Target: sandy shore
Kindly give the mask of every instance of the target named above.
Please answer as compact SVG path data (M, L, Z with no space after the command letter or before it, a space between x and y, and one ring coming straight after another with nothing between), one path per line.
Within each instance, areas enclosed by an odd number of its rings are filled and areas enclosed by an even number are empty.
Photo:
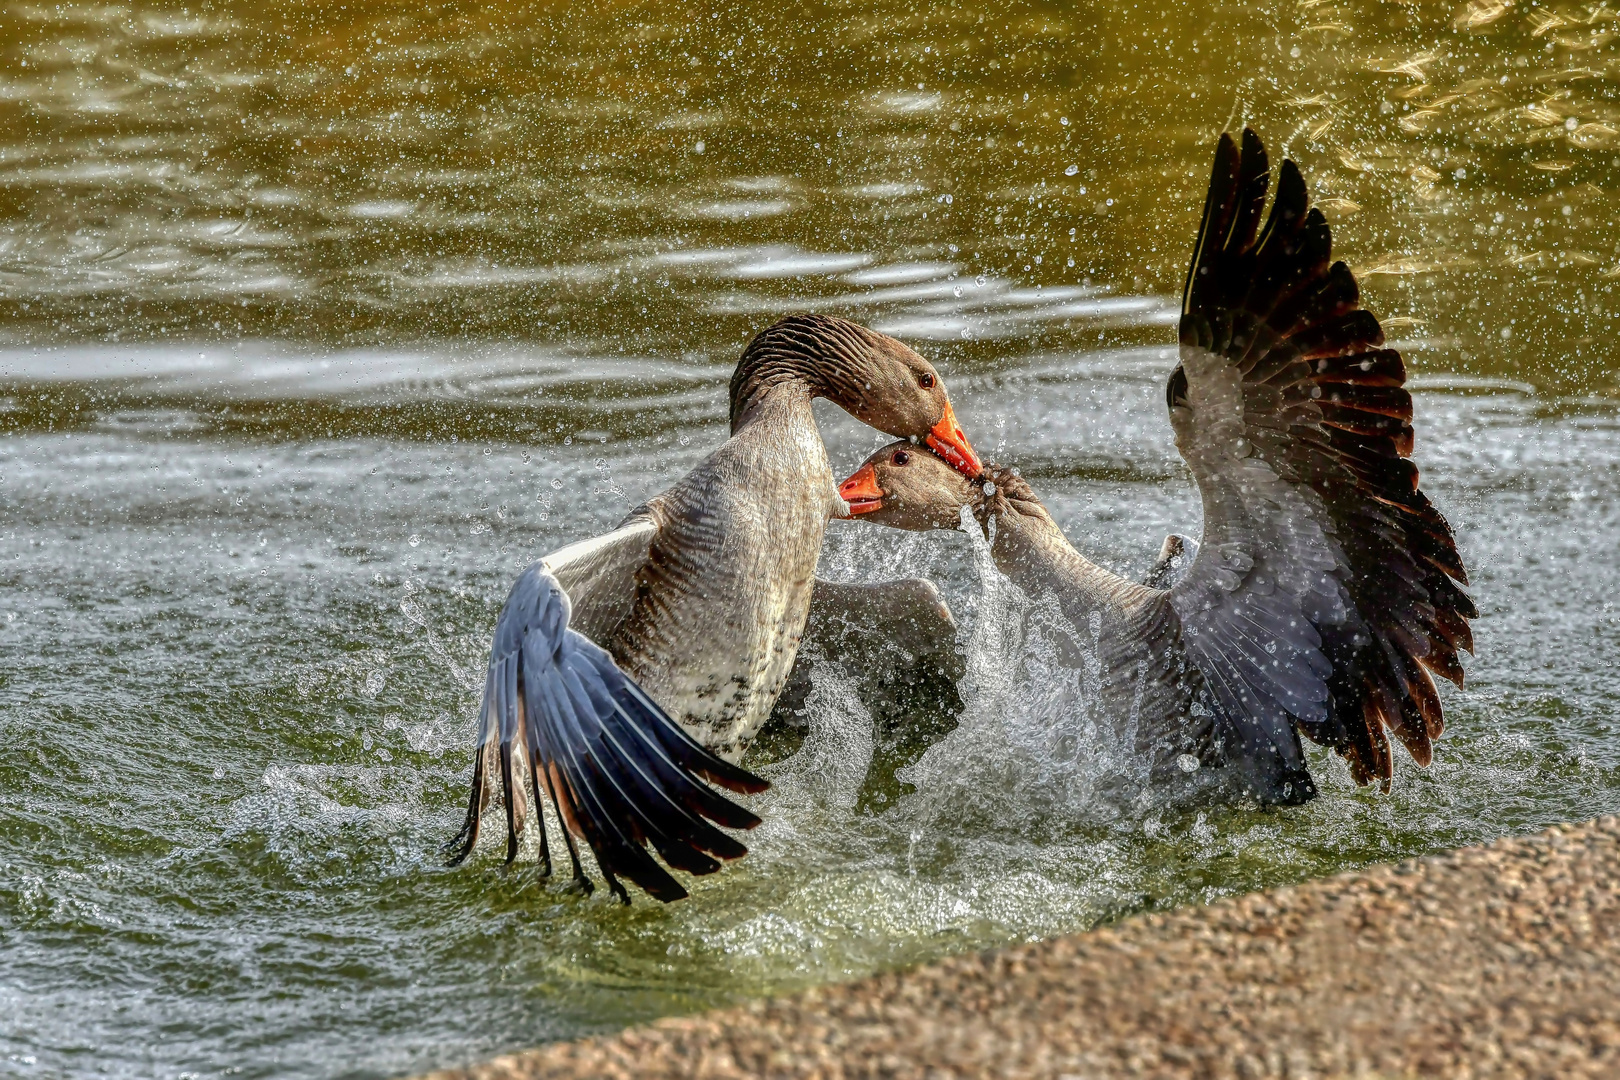
M978 955L701 1016L672 1018L614 1035L509 1055L476 1067L433 1074L433 1080L504 1080L563 1077L664 1078L1244 1077L1620 1077L1620 818L1605 819L1166 914L1141 917L1089 933Z

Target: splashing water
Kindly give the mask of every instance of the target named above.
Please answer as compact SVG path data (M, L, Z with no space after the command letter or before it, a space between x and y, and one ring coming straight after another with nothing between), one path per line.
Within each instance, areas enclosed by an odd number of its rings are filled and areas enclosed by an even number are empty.
M1047 824L1100 823L1142 814L1155 806L1148 762L1135 750L1137 714L1108 715L1100 689L1100 618L1094 615L1083 631L1072 624L1052 597L1032 600L998 570L991 554L995 523L988 538L964 506L961 517L980 591L972 597L973 625L965 646L967 674L961 685L964 709L958 728L898 775L918 790L900 809L922 827L947 818L1017 831Z
M858 17L743 1L694 24L679 7L513 5L492 22L449 8L268 4L188 17L139 1L8 8L0 91L6 109L0 413L0 1072L31 1076L387 1076L1263 887L1619 809L1620 410L1616 410L1615 13L1601 5L1152 0L973 22L974 6L868 3ZM1176 305L1216 131L1232 116L1300 164L1363 293L1413 373L1423 486L1455 525L1483 611L1466 691L1443 688L1448 727L1428 771L1400 761L1392 796L1354 788L1332 754L1310 751L1322 797L1293 810L1160 800L1128 752L1130 718L1100 715L1083 660L1094 634L1017 595L992 571L982 539L835 526L823 564L845 578L934 577L960 617L968 675L959 712L888 718L835 666L815 672L799 756L778 761L750 853L670 908L574 896L502 862L497 822L470 864L445 871L436 850L461 821L489 632L515 572L549 550L605 530L727 435L726 380L744 342L777 313L824 309L905 336L942 369L967 430L1030 477L1073 542L1096 561L1134 578L1154 554L1144 538L1197 528L1198 506L1163 419ZM837 471L886 440L838 413L818 413Z
M839 675L831 665L818 662L811 670L812 691L804 705L809 718L808 733L800 750L780 765L762 771L771 782L776 796L773 809L785 812L816 806L846 813L853 810L874 755L873 720L848 677Z

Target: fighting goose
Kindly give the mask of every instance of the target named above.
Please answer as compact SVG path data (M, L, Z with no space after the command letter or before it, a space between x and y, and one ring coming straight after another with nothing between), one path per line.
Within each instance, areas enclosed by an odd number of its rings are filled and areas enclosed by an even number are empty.
M1450 527L1419 489L1404 364L1360 302L1357 284L1344 263L1330 263L1330 231L1293 162L1284 160L1271 212L1260 229L1270 173L1261 141L1245 129L1241 149L1223 133L1186 283L1180 321L1180 362L1169 378L1167 395L1176 444L1201 489L1205 536L1189 568L1167 590L1127 582L1076 552L1017 471L993 467L972 481L906 444L879 450L840 487L853 515L904 529L955 528L966 505L990 534L997 567L1032 597L1053 596L1073 626L1093 629L1104 705L1117 715L1139 708L1139 746L1161 765L1184 752L1236 766L1262 803L1299 803L1315 795L1298 734L1336 749L1361 785L1377 779L1387 791L1393 766L1386 728L1425 766L1444 721L1432 674L1462 685L1459 649L1473 650L1468 620L1477 616Z
M929 362L897 340L838 318L794 315L762 331L745 350L730 383L731 437L673 486L634 510L613 532L557 550L521 574L497 620L480 719L480 736L465 823L450 845L453 866L473 851L496 771L506 800L509 863L528 815L519 755L526 759L539 819L542 874L551 872L548 842L538 800L542 789L558 811L577 886L590 891L572 836L589 843L609 888L628 904L621 876L666 903L688 893L645 849L648 843L669 866L704 875L747 848L712 825L751 829L759 818L702 784L702 778L737 792L758 792L767 784L735 764L770 712L794 662L816 592L822 608L845 608L891 620L897 635L951 624L936 592L925 582L886 583L870 594L855 586L815 585L814 574L828 518L845 513L811 409L812 398L825 397L879 430L925 443L971 476L983 468L955 418L942 382Z

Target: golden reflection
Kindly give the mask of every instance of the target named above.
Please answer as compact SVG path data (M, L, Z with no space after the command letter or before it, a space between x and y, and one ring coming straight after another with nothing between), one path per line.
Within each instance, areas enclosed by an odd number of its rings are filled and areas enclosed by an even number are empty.
M1592 388L1615 380L1613 279L1578 259L1547 266L1533 283L1509 255L1529 250L1620 252L1620 213L1605 185L1620 172L1619 66L1609 54L1620 17L1606 5L1277 0L1241 5L1155 0L1095 4L1082 18L1064 4L779 6L748 0L714 10L640 3L217 5L184 11L141 0L123 5L14 5L0 25L1 334L13 342L284 338L345 346L391 341L538 341L591 353L721 360L772 313L845 303L855 284L795 266L920 264L998 289L1107 288L1118 296L1173 297L1179 288L1214 135L1225 124L1253 123L1276 153L1299 160L1334 227L1336 252L1358 268L1390 266L1393 251L1423 272L1374 273L1366 286L1371 308L1420 313L1429 331L1410 363ZM966 308L906 320L943 359L986 365L1030 352L1171 339L1161 317L1071 316L973 322ZM899 301L879 298L853 314L901 322ZM1515 319L1514 352L1505 355L1490 320ZM682 273L642 273L644 264L680 254ZM1490 297L1489 320L1466 306Z

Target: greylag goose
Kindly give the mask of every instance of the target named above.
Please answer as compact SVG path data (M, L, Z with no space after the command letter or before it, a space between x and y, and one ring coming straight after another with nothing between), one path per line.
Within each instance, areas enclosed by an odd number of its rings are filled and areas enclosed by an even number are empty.
M1246 129L1240 147L1223 133L1186 283L1180 321L1180 361L1169 377L1167 397L1176 444L1200 488L1205 531L1192 563L1166 590L1129 582L1091 562L1071 545L1017 470L992 467L972 481L907 444L879 450L840 487L854 516L905 529L956 528L964 505L987 530L997 567L1028 594L1054 596L1071 622L1096 632L1105 708L1139 710L1139 739L1160 764L1182 752L1236 766L1257 800L1299 804L1315 795L1299 735L1335 749L1360 785L1377 779L1387 791L1393 767L1388 731L1424 766L1444 725L1433 674L1463 684L1458 650L1473 650L1469 619L1477 617L1451 529L1419 488L1404 365L1372 314L1360 308L1357 282L1342 262L1331 263L1330 231L1292 160L1283 162L1272 208L1260 227L1271 173L1261 141ZM1166 545L1160 583L1169 576L1179 543Z
M983 467L954 417L944 385L928 361L897 340L838 318L795 315L764 330L747 346L730 383L731 437L678 482L630 513L614 531L552 552L520 575L497 621L480 717L480 736L465 823L450 845L453 866L473 851L495 772L506 797L509 863L528 817L521 756L537 803L542 789L558 812L577 887L590 891L572 837L588 842L611 891L628 904L621 876L666 903L688 892L647 850L648 843L668 866L703 875L747 850L713 825L750 829L759 818L706 786L704 780L736 792L762 791L766 783L735 764L768 715L792 667L817 591L825 623L843 609L897 623L951 625L937 594L927 582L889 583L864 604L856 587L814 587L814 574L828 517L845 514L810 405L823 396L882 431L922 442L970 475ZM541 873L550 873L550 857L543 816L539 812Z

